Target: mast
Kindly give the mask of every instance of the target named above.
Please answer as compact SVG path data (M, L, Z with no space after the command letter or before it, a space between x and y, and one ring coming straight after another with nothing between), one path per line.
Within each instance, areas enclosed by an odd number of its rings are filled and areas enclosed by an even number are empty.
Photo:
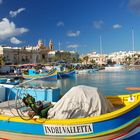
M100 53L102 56L102 38L100 34Z
M101 34L99 40L100 38L99 42L100 40L99 44L100 42L100 65L104 64L103 63L103 62L102 49L102 39Z
M59 48L59 52L60 50L61 44L59 40L58 46Z
M134 48L135 44L134 39L134 29L132 27L132 50L134 53Z

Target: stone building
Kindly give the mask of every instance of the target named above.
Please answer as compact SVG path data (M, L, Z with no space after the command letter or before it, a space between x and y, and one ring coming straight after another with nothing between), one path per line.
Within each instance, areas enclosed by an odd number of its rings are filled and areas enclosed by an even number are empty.
M41 40L39 40L37 44L37 46L33 46L19 47L21 48L14 47L0 46L0 56L4 58L3 59L4 64L18 64L35 63L47 63L48 61L48 53L50 53L50 52L55 50L53 50L54 48L53 42L54 41L50 40L49 45L48 47L44 45L43 41Z
M79 54L75 52L61 51L54 50L54 44L52 40L49 41L49 45L47 46L45 46L43 41L42 40L38 40L38 42L36 46L34 46L18 47L18 48L16 47L0 46L0 56L3 60L3 64L24 64L31 63L35 64L38 63L42 63L55 62L63 59L64 60L66 61L71 60L74 58L78 59L79 55Z

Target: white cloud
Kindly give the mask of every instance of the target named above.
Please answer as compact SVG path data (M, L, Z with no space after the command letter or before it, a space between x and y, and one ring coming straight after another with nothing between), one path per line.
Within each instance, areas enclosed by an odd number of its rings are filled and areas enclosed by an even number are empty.
M72 37L76 37L80 35L80 31L78 30L76 31L69 31L67 34L67 36Z
M66 47L68 48L78 48L78 45L76 44L71 44Z
M112 29L117 29L122 28L122 25L118 24L114 24L112 27L114 28Z
M59 21L57 24L58 27L63 26L64 26L64 22L63 21Z
M4 3L3 2L3 0L0 0L0 4Z
M10 37L16 36L22 34L29 31L28 30L28 29L23 27L21 28L16 28L16 24L15 26L14 22L10 22L7 18L3 18L1 22L0 20L0 40L4 40Z
M102 20L98 20L100 21L93 21L93 26L97 29L101 29L104 23Z
M14 11L10 11L9 14L12 18L13 17L17 16L17 14L18 14L25 10L25 8L19 8L18 10Z
M21 44L23 42L19 40L15 37L12 37L10 40L11 43L14 44Z
M128 5L128 6L130 9L132 11L138 14L140 14L140 0L129 0Z

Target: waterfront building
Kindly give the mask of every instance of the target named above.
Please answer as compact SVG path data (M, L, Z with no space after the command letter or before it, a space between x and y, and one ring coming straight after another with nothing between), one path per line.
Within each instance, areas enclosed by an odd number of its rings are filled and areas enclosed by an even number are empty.
M115 52L108 54L99 54L95 52L88 53L84 55L83 55L79 57L83 59L86 56L88 56L88 59L87 64L91 64L92 60L95 61L96 64L101 65L105 65L109 63L107 62L111 62L115 64L133 64L131 63L136 64L134 63L140 64L140 52L138 51L118 51L120 52ZM87 62L83 61L84 64ZM127 62L128 61L130 62Z
M107 61L106 60L106 56L108 55L104 54L99 54L95 52L90 52L92 53L89 53L85 55L80 56L81 59L84 60L84 57L87 56L89 56L86 58L88 58L87 62L85 61L83 61L83 64L87 64L85 63L90 64L94 61L96 64L101 65L105 65Z
M5 64L17 64L34 63L47 63L48 61L48 53L51 51L53 51L53 43L51 39L51 42L48 47L43 44L45 43L41 40L39 40L36 46L17 47L10 47L4 46L0 46L0 55L3 56L3 60Z
M4 64L19 64L34 63L34 64L38 63L42 63L42 64L50 62L54 62L62 59L66 60L75 58L78 59L79 55L77 52L60 51L54 50L54 44L52 40L49 41L49 45L47 46L45 46L43 41L42 40L38 40L38 42L36 46L32 46L18 47L0 46L0 56L2 63L1 61L1 65Z
M115 52L108 55L108 59L106 60L111 60L111 61L116 63L117 64L121 64L126 63L126 61L132 60L131 61L130 63L134 63L137 61L138 61L140 54L140 52L138 51L127 51L129 52L123 51L118 51L120 52ZM132 61L133 58L133 62Z

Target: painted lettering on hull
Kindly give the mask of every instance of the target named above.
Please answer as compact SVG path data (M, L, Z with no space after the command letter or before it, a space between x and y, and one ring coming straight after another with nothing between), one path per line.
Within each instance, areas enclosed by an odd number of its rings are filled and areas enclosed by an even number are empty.
M44 125L44 131L46 135L76 135L85 134L89 134L93 133L93 128L92 124L85 124L81 125Z

